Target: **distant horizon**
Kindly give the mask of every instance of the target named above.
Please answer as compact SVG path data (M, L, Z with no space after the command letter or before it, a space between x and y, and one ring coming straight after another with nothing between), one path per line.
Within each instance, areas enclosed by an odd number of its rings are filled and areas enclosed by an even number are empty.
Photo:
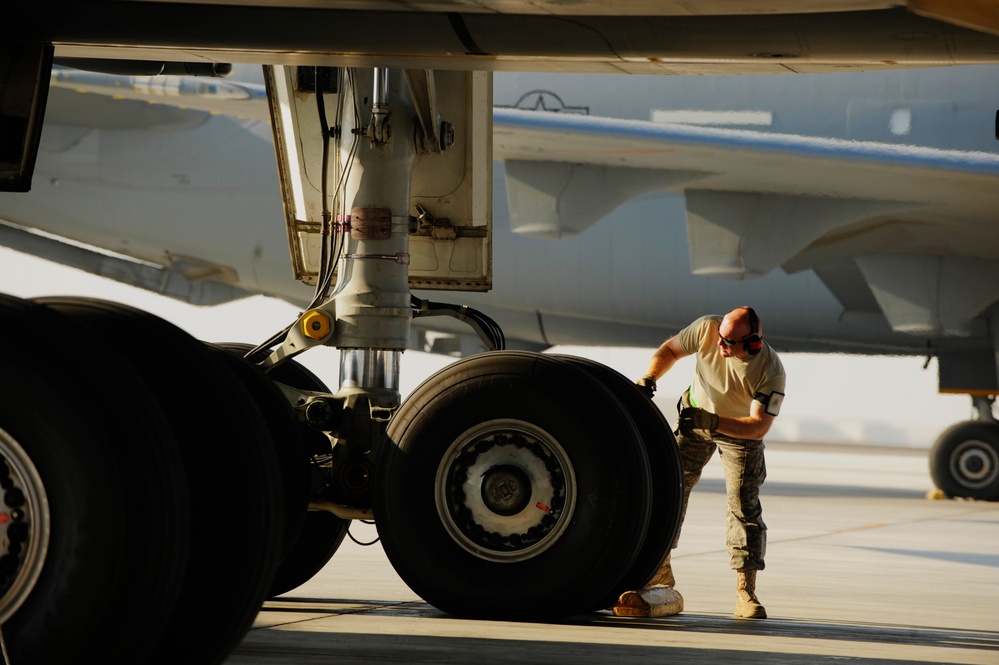
M784 353L780 356L788 375L787 399L767 439L774 441L805 441L819 443L849 443L929 448L943 430L956 422L973 418L970 396L938 393L935 359L923 370L924 358L859 355ZM260 343L295 319L298 309L284 301L258 296L213 307L198 307L5 248L0 248L0 292L20 297L63 295L94 297L128 304L156 314L205 341ZM591 358L635 379L643 374L654 349L562 346L551 351ZM456 359L408 349L401 359L400 391L404 397L430 375ZM693 361L684 358L660 381L656 400L668 417L673 417L676 397L689 384ZM336 390L339 371L338 350L331 348L309 350L298 359Z

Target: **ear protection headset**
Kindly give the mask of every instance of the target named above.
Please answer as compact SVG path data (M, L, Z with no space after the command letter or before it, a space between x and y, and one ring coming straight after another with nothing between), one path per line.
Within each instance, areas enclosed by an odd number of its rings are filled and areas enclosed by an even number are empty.
M759 333L759 320L754 308L747 306L742 307L748 311L751 333L741 340L745 351L751 355L756 355L762 350L763 344L762 337Z

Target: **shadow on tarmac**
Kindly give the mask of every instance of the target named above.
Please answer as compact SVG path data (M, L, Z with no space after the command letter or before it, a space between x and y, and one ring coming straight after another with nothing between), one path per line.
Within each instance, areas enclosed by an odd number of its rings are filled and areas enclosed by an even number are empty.
M622 618L601 612L551 624L537 624L492 622L494 626L508 625L507 638L471 638L434 634L433 622L442 620L460 623L473 620L453 617L421 602L379 604L368 601L284 598L279 608L269 604L268 612L342 615L355 614L384 619L387 623L399 618L418 618L424 620L420 635L299 631L285 628L277 633L270 630L267 641L255 641L252 631L226 664L244 665L291 661L271 660L294 645L295 663L302 665L363 662L452 663L483 665L544 663L553 665L665 663L715 664L720 663L799 665L846 660L867 665L898 665L898 659L822 654L808 648L809 642L780 642L785 649L792 644L802 644L802 652L785 653L682 646L634 644L649 639L649 633L693 633L766 638L948 648L966 650L980 657L999 650L999 632L926 628L914 626L827 621L823 622L787 620L750 621L709 615L688 614L654 619ZM644 632L641 638L633 640L623 633L611 643L605 642L517 639L518 632L544 625L600 628L605 637L609 628ZM922 665L940 661L905 661L913 665Z
M595 624L644 629L679 630L687 632L738 634L755 635L782 638L795 638L819 640L847 640L853 642L861 642L915 646L982 649L999 651L999 632L927 628L914 626L828 621L820 622L783 619L768 619L764 621L739 620L733 617L685 614L673 617L652 619L627 619L610 616L580 623L579 625Z
M921 490L842 485L794 483L767 480L762 486L760 492L762 498L770 496L805 497L870 498L925 499L927 492ZM702 478L694 488L695 492L725 493L724 479L715 478Z
M915 550L892 548L851 546L855 549L891 554L895 554L952 563L979 565L994 568L999 568L999 554L987 554L926 550Z

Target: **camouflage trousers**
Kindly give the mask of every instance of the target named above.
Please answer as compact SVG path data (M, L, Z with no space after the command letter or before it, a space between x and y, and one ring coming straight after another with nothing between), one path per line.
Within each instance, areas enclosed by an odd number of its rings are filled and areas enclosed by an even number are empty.
M730 557L730 567L735 570L761 570L765 568L766 536L767 528L763 520L759 491L766 477L763 441L732 438L717 433L708 439L677 432L677 440L683 468L684 490L680 519L681 529L686 512L690 492L700 479L703 468L717 450L723 466L727 501L727 517L726 544ZM672 548L677 546L680 536L679 530Z

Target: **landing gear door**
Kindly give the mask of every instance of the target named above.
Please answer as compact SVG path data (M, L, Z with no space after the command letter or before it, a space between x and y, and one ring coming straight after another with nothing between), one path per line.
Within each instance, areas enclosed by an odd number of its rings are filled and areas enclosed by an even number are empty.
M418 227L410 242L412 259L409 275L410 288L473 291L486 291L491 288L492 190L492 73L486 72L433 71L430 81L436 88L437 118L429 120L439 127L440 141L446 146L437 153L430 145L418 152L413 170L411 214L418 219ZM409 80L419 107L420 88L424 79L410 76Z
M411 177L409 286L414 289L484 291L491 289L492 191L492 74L487 72L464 72L412 70L405 73L414 116L418 118L416 136L391 136L391 140L414 141L417 151ZM264 68L270 106L290 250L296 279L314 286L320 273L323 253L324 195L330 224L339 222L332 200L339 177L340 157L331 151L324 157L324 136L337 136L336 108L354 109L355 100L338 100L339 71L334 68L275 66ZM369 101L356 99L359 112L370 113ZM352 201L340 202L341 209L350 210ZM352 137L340 137L345 150ZM324 103L317 103L317 90Z
M334 194L333 185L324 185L336 176L339 156L327 153L324 161L324 150L333 150L328 131L336 131L336 110L340 104L338 86L339 71L334 68L279 66L264 66L264 70L290 249L295 279L310 285L316 285L320 273L323 249L323 198L325 192L328 202ZM316 95L322 98L321 107Z
M1 44L0 49L0 191L11 192L29 192L39 145L48 92L54 50L52 46L33 44Z

